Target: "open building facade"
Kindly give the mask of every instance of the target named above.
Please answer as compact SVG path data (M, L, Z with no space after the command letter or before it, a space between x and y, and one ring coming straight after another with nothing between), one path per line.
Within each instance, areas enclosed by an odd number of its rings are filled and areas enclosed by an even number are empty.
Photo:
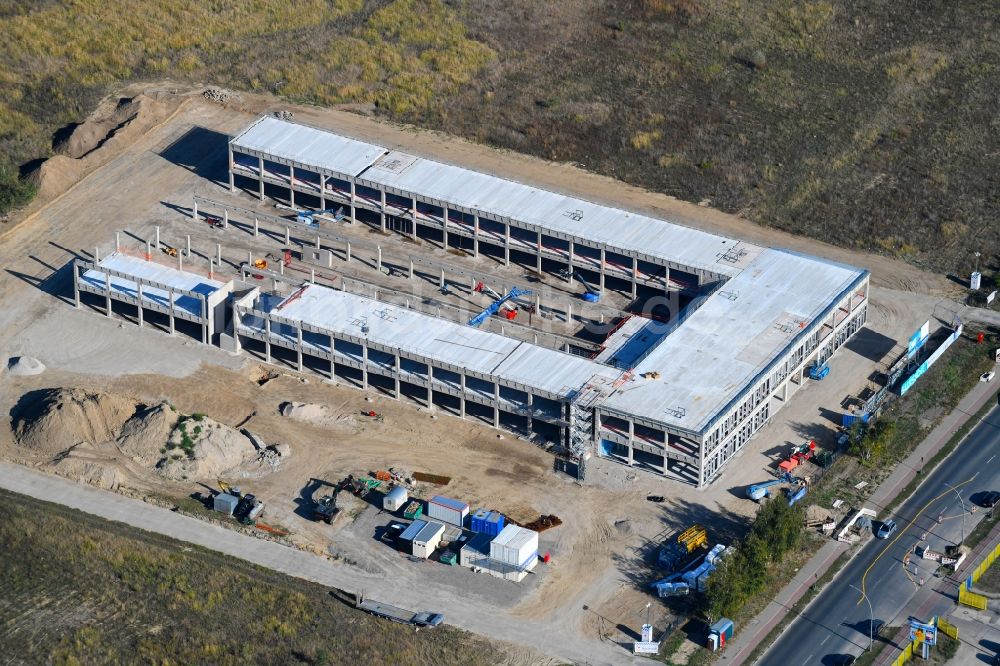
M682 294L684 307L666 323L633 316L606 339L601 354L588 358L428 315L400 306L312 283L301 284L288 295L272 295L251 284L212 284L211 294L225 293L224 323L213 301L198 306L220 345L237 352L245 350L363 388L373 387L550 442L582 470L585 459L595 454L699 486L708 485L749 439L801 386L811 363L823 363L866 323L869 274L864 270L783 250L767 248L404 153L277 118L262 117L229 142L229 186L285 199L296 209L344 207L345 224L362 223L535 270L581 277L597 290L614 289L639 300L662 294ZM162 294L149 287L138 296L113 280L128 281L129 269L142 274L141 260L115 254L96 264L76 263L77 288L129 303L163 307ZM158 289L168 295L167 310L181 303L164 284L176 279L178 293L195 293L185 271L166 269L178 275L157 274Z

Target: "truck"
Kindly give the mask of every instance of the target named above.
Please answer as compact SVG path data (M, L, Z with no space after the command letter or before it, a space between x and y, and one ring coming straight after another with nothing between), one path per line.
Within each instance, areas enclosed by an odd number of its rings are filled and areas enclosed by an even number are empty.
M441 625L444 619L443 614L428 611L416 612L411 611L387 604L371 600L362 600L355 604L357 608L376 616L396 622L415 626L432 628Z

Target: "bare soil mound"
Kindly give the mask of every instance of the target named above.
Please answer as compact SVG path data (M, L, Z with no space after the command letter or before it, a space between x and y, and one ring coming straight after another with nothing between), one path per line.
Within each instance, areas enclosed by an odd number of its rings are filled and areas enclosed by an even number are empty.
M24 356L19 357L11 357L8 361L7 368L7 372L12 375L19 376L28 376L41 374L47 368L39 360L32 357Z
M262 470L254 464L261 454L248 437L233 428L204 417L198 416L190 419L182 419L172 431L165 446L166 454L157 465L158 472L170 479L214 479L220 476L244 476L257 474Z
M45 161L34 175L38 185L37 201L28 208L34 210L63 193L95 168L107 162L152 128L166 119L186 98L155 99L146 95L140 94L133 97L106 100L86 121L74 128L67 138L55 147L57 154Z
M38 454L52 456L83 442L96 444L115 440L124 424L136 413L138 402L125 396L92 392L81 389L71 388L67 389L52 389L32 392L22 398L14 416L14 435L19 446Z
M341 429L355 429L358 425L357 418L351 414L337 414L326 405L292 402L285 402L280 405L279 409L282 416L303 422L323 427Z
M233 477L259 476L276 468L282 458L281 447L258 448L245 434L202 415L183 416L165 401L151 406L124 395L66 388L31 392L25 395L15 410L14 431L17 444L62 475L84 480L102 487L115 488L121 484L125 471L145 477L155 475L172 480L213 480L222 475Z

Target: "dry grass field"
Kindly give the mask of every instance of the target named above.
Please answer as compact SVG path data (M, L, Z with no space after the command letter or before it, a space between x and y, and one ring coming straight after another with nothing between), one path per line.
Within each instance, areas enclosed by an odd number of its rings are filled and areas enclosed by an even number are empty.
M94 664L98 663L337 664L364 661L397 664L459 663L495 664L497 647L470 634L445 627L425 632L353 611L323 587L287 577L244 562L62 507L0 490L0 567L5 572L0 585L0 634L4 663Z

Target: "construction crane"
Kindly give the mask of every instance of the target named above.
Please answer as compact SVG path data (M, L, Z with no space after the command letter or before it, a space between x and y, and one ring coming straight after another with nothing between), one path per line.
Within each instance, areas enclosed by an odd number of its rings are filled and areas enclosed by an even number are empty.
M334 220L335 222L345 218L344 207L342 206L335 209L330 209L315 211L301 211L297 213L296 221L300 224L311 226L318 226L318 222L314 218L317 216L329 213L334 213Z
M489 317L498 312L505 303L513 299L523 296L531 295L533 292L515 287L512 287L510 291L505 295L501 296L496 292L479 282L476 287L476 291L485 292L495 299L493 303L476 316L469 320L468 325L474 327L478 327L484 323Z

